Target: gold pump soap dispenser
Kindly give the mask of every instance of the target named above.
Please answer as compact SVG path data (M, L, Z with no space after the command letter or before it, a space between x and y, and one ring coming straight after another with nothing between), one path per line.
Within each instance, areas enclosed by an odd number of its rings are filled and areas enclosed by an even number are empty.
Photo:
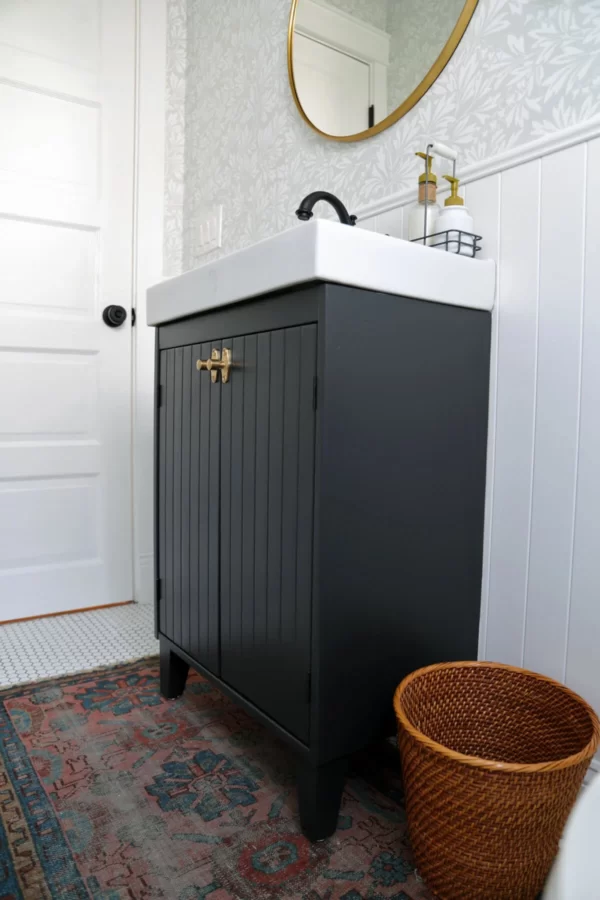
M450 195L445 201L444 207L440 213L437 222L437 231L442 232L448 232L445 244L438 244L436 248L471 257L473 256L473 220L462 198L458 195L459 179L449 175L442 176L450 183L451 191Z
M418 178L418 202L411 208L409 213L408 236L409 240L422 240L425 236L425 210L427 197L427 216L426 227L428 236L438 231L437 221L440 210L437 200L437 177L432 170L433 155L417 151L416 155L425 161L425 170Z

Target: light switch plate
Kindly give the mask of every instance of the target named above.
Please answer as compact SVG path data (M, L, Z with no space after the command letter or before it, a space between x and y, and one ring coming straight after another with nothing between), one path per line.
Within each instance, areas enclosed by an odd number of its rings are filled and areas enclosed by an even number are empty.
M199 211L200 212L197 219L197 251L200 256L214 251L222 246L222 231L223 209L223 205L219 205Z

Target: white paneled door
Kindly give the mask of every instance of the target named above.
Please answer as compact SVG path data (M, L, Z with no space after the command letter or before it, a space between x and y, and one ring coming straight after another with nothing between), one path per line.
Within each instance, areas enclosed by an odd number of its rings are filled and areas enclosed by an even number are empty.
M131 336L135 46L135 0L1 0L0 17L0 621L132 600L131 407ZM102 320L103 309L113 303L127 309L127 321L110 329Z

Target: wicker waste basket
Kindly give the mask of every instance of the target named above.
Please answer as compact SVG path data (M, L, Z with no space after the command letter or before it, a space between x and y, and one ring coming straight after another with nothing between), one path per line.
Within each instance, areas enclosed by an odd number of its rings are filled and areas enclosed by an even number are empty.
M407 676L397 688L394 699L404 782L409 833L418 871L440 900L531 900L541 891L555 855L562 830L600 740L600 724L593 710L578 695L551 679L518 668L490 663L461 662L429 666Z

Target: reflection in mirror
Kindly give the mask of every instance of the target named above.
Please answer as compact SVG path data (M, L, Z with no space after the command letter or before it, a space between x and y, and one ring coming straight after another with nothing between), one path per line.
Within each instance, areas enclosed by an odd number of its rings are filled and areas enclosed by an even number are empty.
M343 139L368 136L370 127L379 132L408 111L433 82L454 51L477 4L476 0L335 0L294 0L290 34L290 76L296 100L302 113L312 126L326 135Z

